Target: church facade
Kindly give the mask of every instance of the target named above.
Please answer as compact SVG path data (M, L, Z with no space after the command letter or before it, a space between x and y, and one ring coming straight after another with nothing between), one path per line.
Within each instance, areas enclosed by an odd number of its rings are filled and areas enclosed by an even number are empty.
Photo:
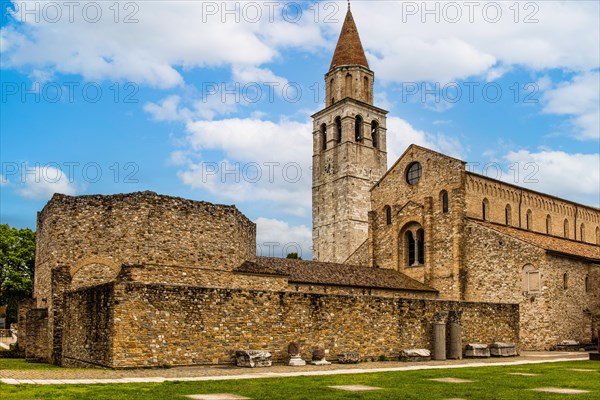
M323 348L333 361L338 353L357 350L363 359L394 358L405 348L433 348L433 323L460 323L462 343L516 342L521 349L550 349L564 340L591 341L600 324L600 211L468 172L463 161L412 144L389 170L386 161L386 111L373 105L374 74L366 59L353 17L349 10L327 75L325 108L313 115L313 261L291 260L256 256L256 226L236 208L144 192L107 196L54 196L38 215L34 298L22 304L19 315L20 341L28 357L66 366L136 367L232 363L236 349L272 350L274 361L284 361L289 342L299 342L307 359L313 348Z

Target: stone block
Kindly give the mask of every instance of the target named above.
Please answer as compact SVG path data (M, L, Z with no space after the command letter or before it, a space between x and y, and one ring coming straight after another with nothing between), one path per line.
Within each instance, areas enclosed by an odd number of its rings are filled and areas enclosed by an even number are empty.
M358 363L360 360L360 354L357 352L342 352L344 353L339 353L337 356L337 361L340 363L345 364Z
M506 357L517 356L518 354L516 349L516 345L513 343L494 342L490 346L490 352L491 356L496 357Z
M487 344L470 343L466 345L465 352L465 357L474 358L486 358L490 357L490 350Z
M330 365L331 363L327 361L326 362L325 355L326 357L325 350L321 348L318 348L313 350L311 365Z
M431 361L431 352L427 349L421 349L413 348L411 349L406 349L402 350L399 357L401 361Z
M237 366L242 367L248 367L252 368L259 367L268 367L272 365L272 355L269 351L259 350L243 350L241 351L236 351L236 362Z
M289 360L288 361L288 366L305 366L306 364L306 362L298 355L294 355L296 356L291 356Z

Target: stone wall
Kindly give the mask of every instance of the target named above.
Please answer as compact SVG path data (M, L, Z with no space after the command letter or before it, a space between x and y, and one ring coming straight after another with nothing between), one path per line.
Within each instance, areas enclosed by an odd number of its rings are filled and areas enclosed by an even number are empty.
M267 349L273 352L275 362L285 360L288 342L299 341L303 350L302 356L308 358L313 347L325 347L334 359L338 352L358 350L363 358L396 357L403 348L412 347L432 348L432 323L435 317L454 311L463 315L463 342L490 342L496 339L517 342L519 332L518 305L469 303L378 297L220 289L131 283L112 283L92 288L85 288L67 294L67 319L64 340L63 360L70 365L100 365L115 367L209 364L232 364L234 351L241 349Z
M27 330L26 333L26 341L25 356L27 361L51 362L51 354L50 349L51 345L48 338L48 308L35 308L27 312L26 321Z
M467 301L478 301L520 303L521 344L524 349L537 350L546 350L552 348L563 340L591 341L595 316L600 315L600 266L580 260L549 255L542 249L498 232L471 221L467 228L468 233L465 245L465 268L461 278L465 291L464 296ZM531 266L541 274L540 290L528 291L523 285L525 277L523 269L527 266ZM567 286L565 290L563 279L567 274ZM589 286L584 285L587 277Z
M17 344L20 351L25 351L27 346L27 313L32 309L36 308L36 303L35 299L24 299L19 302L17 319L18 325L18 335Z
M38 216L34 294L40 307L50 306L50 270L57 265L70 265L72 275L81 274L74 279L74 288L90 283L103 283L114 277L122 263L153 263L169 265L184 265L209 269L230 270L255 257L255 224L250 221L233 206L226 206L160 195L151 191L107 196L96 195L74 197L55 194Z
M527 229L527 212L531 211L529 229L533 231L600 245L600 210L596 208L578 204L549 195L536 192L478 175L469 172L467 182L467 210L468 216L481 219L483 215L483 203L486 199L489 205L486 218L489 221ZM507 222L507 206L509 210Z
M464 182L465 176L464 163L459 160L413 145L407 151L387 173L383 180L371 189L371 206L369 235L373 265L396 270L438 289L442 298L458 300L460 296L459 276L461 263L460 241L462 237L465 211L464 196ZM414 265L408 265L406 231L415 227L424 229L425 242L425 262ZM411 185L407 183L406 176L407 169L414 162L419 162L422 167L422 175L418 183ZM442 195L444 191L448 193L449 207L447 212L442 211ZM391 207L391 224L387 222L386 207Z
M113 316L112 308L114 304L114 287L111 283L92 287L84 288L69 292L65 295L66 311L64 322L62 366L71 367L110 366L112 362Z

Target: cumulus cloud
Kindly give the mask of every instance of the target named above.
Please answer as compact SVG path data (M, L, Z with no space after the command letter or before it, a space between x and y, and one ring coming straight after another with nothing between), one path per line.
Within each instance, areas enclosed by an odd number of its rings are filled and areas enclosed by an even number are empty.
M544 105L543 111L550 114L567 115L572 117L571 122L575 129L575 136L581 139L587 139L600 140L600 74L597 70L596 72L588 72L576 75L571 81L559 83L553 87L546 90L542 98Z
M536 152L524 150L514 152L510 152L505 155L505 160L509 162L511 166L510 170L503 174L503 180L515 184L521 185L540 192L552 194L556 196L596 206L600 205L600 154L596 153L588 154L572 154L561 151L547 150Z
M69 181L69 178L65 175L63 171L57 168L49 166L36 166L31 168L27 166L27 173L22 174L22 182L16 190L19 195L25 198L32 199L49 199L55 193L60 193L68 195L74 195L78 191L74 183Z
M275 122L249 118L243 119L233 118L213 121L204 120L188 122L182 149L178 149L171 158L186 164L177 174L183 183L193 188L206 190L222 199L236 202L251 201L263 201L289 214L301 216L307 215L311 206L311 181L312 127L310 123L302 123L285 120ZM202 158L202 153L208 151L218 151L223 157L219 162Z
M77 3L72 13L63 3L25 0L14 3L18 10L12 14L15 21L0 29L0 47L3 57L3 67L43 69L68 74L78 74L89 80L113 79L128 80L161 88L168 88L184 84L184 80L178 69L229 66L257 66L270 61L278 55L279 48L302 46L310 49L324 45L318 25L305 18L293 23L286 20L279 3L279 9L271 12L262 3L250 2L261 7L259 19L247 9L248 2L153 2L107 3L103 2ZM49 14L49 8L57 9L63 15L55 21L54 12ZM37 10L37 22L34 16L20 10ZM227 14L225 8L236 11Z
M600 45L600 27L597 20L600 5L596 2L492 2L478 2L472 10L463 2L381 2L375 8L368 2L358 2L353 5L353 13L357 18L363 44L368 51L368 56L371 66L384 81L397 82L428 80L446 82L473 76L481 76L488 80L495 80L515 66L525 67L531 70L562 69L577 71L586 71L599 67L600 56L597 50ZM459 19L451 8L457 5L459 14ZM496 7L500 7L499 17L496 22ZM392 25L395 29L381 29Z
M257 225L257 255L264 256L284 257L291 252L295 252L304 259L308 259L312 258L312 233L310 228L305 225L291 226L286 222L277 219L259 218L254 221Z

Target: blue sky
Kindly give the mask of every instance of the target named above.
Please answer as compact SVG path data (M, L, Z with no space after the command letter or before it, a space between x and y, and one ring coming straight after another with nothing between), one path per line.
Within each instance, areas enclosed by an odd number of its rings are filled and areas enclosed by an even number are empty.
M0 92L0 223L35 229L36 214L55 191L70 194L105 194L150 190L164 194L235 205L258 225L258 242L264 255L283 253L284 243L299 243L304 257L310 257L312 124L309 116L323 107L323 75L327 71L346 10L346 2L225 2L155 1L87 2L2 1ZM474 172L486 172L502 179L590 205L600 205L600 31L598 2L436 2L352 1L352 9L368 59L376 77L375 104L388 110L388 166L413 142L467 160Z

